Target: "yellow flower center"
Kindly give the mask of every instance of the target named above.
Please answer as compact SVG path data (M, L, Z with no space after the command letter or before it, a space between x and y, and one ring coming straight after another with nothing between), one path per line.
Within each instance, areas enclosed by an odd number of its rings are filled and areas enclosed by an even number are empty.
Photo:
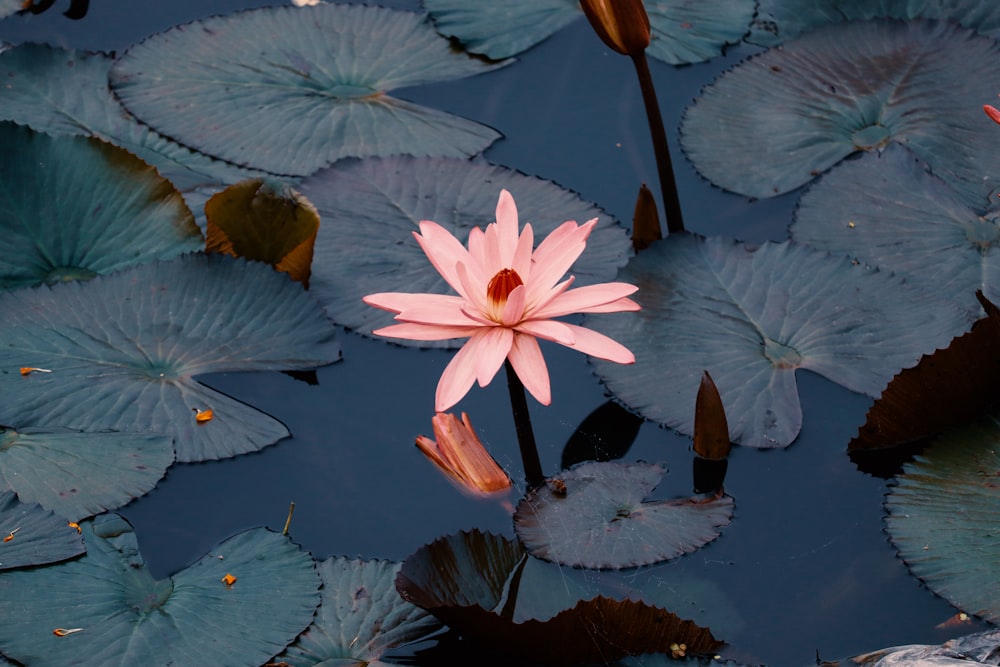
M487 297L490 310L490 317L497 322L502 321L502 315L510 293L517 287L523 285L523 281L516 271L512 269L501 269L489 282L487 288Z

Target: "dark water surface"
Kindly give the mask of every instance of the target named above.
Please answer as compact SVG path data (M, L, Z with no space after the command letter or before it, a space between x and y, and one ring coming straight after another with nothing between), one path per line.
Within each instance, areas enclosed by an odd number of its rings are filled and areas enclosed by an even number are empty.
M319 559L339 555L401 560L421 545L444 534L475 527L512 534L509 511L497 502L469 500L453 488L413 447L414 435L430 432L434 388L451 352L406 350L343 331L344 361L319 370L320 386L309 386L278 373L219 374L201 380L282 420L295 436L257 453L226 461L174 466L155 491L121 510L134 526L145 558L158 578L191 563L233 532L262 523L280 530L290 501L297 503L291 532L295 540ZM812 665L817 657L834 659L896 644L933 643L977 628L934 629L957 612L910 576L883 533L882 502L887 482L858 472L845 450L871 402L808 372L798 372L805 421L799 439L784 451L733 450L725 489L736 499L736 518L716 543L666 566L713 582L728 600L727 616L739 619L731 633L716 632L731 644L727 653L742 660L777 665ZM658 183L637 85L629 60L607 50L580 20L501 70L459 82L394 92L396 96L462 115L497 128L506 137L485 153L491 161L560 183L629 224L639 183ZM276 3L233 0L96 0L82 22L62 18L63 2L41 16L0 19L0 41L42 41L66 47L120 51L147 35L196 18ZM757 242L784 239L797 194L757 203L713 189L692 170L674 144L673 152L688 229L707 235L726 235ZM580 422L607 399L583 356L555 345L545 345L554 399L549 408L531 404L544 470L550 474L558 470L562 447ZM518 480L521 468L504 385L498 380L485 389L474 388L457 408L466 411L500 463ZM741 47L708 64L678 68L651 62L672 143L683 109L716 74L754 51ZM690 439L646 423L626 460L665 461L671 470L657 494L667 496L690 492ZM416 1L383 4L415 9Z

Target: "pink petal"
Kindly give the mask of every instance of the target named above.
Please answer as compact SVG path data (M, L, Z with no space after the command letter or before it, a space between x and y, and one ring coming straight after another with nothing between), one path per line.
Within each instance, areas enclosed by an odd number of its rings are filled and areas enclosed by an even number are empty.
M511 348L514 336L513 331L507 328L496 326L485 330L485 335L475 336L476 349L474 353L476 360L476 376L480 387L485 387L492 381Z
M459 263L465 263L472 273L475 263L471 255L459 241L449 232L441 226L431 221L420 221L421 234L413 233L415 237L431 263L434 267L455 291L462 295L462 286L455 267Z
M556 285L546 292L540 294L538 299L534 302L527 302L526 307L526 319L533 318L535 312L543 309L550 303L569 288L575 280L575 276L571 276L564 281Z
M446 367L439 381L435 395L436 412L444 412L460 401L471 388L476 378L476 358L477 338L486 333L484 329L479 329L470 339L456 354Z
M515 331L559 343L568 346L572 346L575 341L575 334L572 328L568 324L554 320L527 320L520 323L515 327Z
M533 230L530 224L525 224L521 234L510 266L521 278L527 284L529 281L532 268L532 258L534 238L533 235Z
M515 254L519 240L518 235L519 229L517 208L512 195L504 188L500 193L496 210L496 228L499 245L501 268L512 268Z
M549 405L551 401L550 383L546 365L537 341L533 336L515 333L513 344L509 353L508 357L518 377L531 395L543 405Z
M379 336L413 340L429 341L444 340L469 337L481 330L482 326L444 326L416 323L402 323L388 326L375 330L371 333Z
M520 322L525 311L525 302L527 290L522 284L512 290L507 299L501 318L502 323L507 326L513 326Z
M596 312L616 312L604 310L594 311L593 308L601 308L635 293L638 289L635 285L619 282L612 282L586 286L570 290L558 296L542 307L532 311L532 317L543 318L557 317L573 313Z
M399 312L405 307L403 304L405 300L412 296L412 294L395 292L377 293L364 296L361 300L368 305L395 313Z
M462 297L450 295L413 293L381 293L364 297L363 301L367 304L399 314L396 319L400 321L467 326L473 323L460 311L465 301Z
M642 309L638 303L628 298L622 298L602 306L598 306L580 312L595 313L635 312Z
M583 252L586 246L586 241L596 223L596 218L579 227L570 222L563 224L542 241L533 256L533 264L531 290L529 294L529 302L536 301L540 292L547 291L561 279Z
M483 242L484 268L484 274L491 274L487 280L504 268L510 268L503 264L503 260L500 241L498 237L497 223L490 223L484 232Z
M593 330L575 325L566 324L573 332L575 336L574 342L566 346L592 356L622 364L630 364L635 362L634 355L624 346L610 338Z
M468 242L469 253L478 264L479 266L484 267L487 265L485 250L485 235L482 229L475 227L470 230Z
M463 293L467 300L466 309L468 310L470 306L481 314L483 318L488 318L490 310L487 301L488 282L479 282L475 277L471 275L464 264L460 264L456 267L459 280L463 287Z

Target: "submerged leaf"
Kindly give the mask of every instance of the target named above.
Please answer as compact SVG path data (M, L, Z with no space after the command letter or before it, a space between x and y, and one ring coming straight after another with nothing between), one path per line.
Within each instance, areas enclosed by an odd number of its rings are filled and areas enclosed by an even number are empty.
M277 174L306 175L343 157L398 154L468 156L481 152L500 136L494 130L465 119L390 97L386 91L464 77L496 68L451 50L448 40L436 34L424 15L375 7L327 3L311 7L268 7L204 19L160 33L130 48L113 66L109 80L116 95L131 112L157 130L209 155Z
M487 645L540 664L561 665L600 663L626 656L652 652L668 652L672 643L686 643L692 652L709 652L721 646L710 631L660 608L632 599L611 599L592 589L570 589L570 578L558 568L528 556L517 543L494 535L473 531L442 538L419 549L404 562L395 584L403 598L433 613L450 627ZM552 637L573 637L573 642L553 642ZM686 604L682 595L677 595L677 606Z
M997 518L1000 507L1000 420L995 414L971 424L951 430L936 439L926 451L904 467L904 471L886 498L886 529L893 543L913 574L920 578L934 592L962 611L994 623L1000 620L1000 580L995 576L1000 564L1000 537L997 530Z
M515 531L527 550L537 557L576 567L621 569L664 561L695 550L718 537L720 528L730 524L733 508L733 498L724 495L643 502L660 481L665 469L657 465L640 463L626 464L605 462L581 464L559 474L528 493L518 506L514 516Z
M81 430L114 430L173 435L179 461L217 459L257 450L289 435L287 429L273 418L198 383L193 377L210 372L312 368L337 361L340 353L332 326L301 286L263 264L224 256L189 254L169 262L155 262L85 282L13 291L0 296L0 307L6 315L0 325L0 369L0 423L13 423L19 427L55 424ZM54 372L24 377L15 371L27 360ZM192 410L212 409L214 419L198 424Z
M29 665L61 667L77 663L82 656L88 663L110 666L142 665L146 667L210 664L221 667L238 667L261 664L286 647L311 621L320 599L319 581L312 558L283 536L260 527L230 537L197 562L166 580L155 580L142 559L132 527L118 515L106 514L80 524L87 551L85 556L63 564L0 573L0 642L6 654ZM228 588L219 582L228 571L238 575L239 583ZM55 627L83 629L69 637L52 635Z
M696 407L696 382L707 369L717 386L725 406L732 441L756 447L783 447L795 440L802 420L795 376L798 367L814 371L854 391L876 396L896 371L915 364L922 355L944 344L967 327L963 312L905 287L901 281L793 243L766 243L754 250L726 239L674 234L636 255L617 279L640 286L635 298L643 308L634 318L587 317L586 324L617 340L635 353L636 365L625 367L593 359L598 372L618 399L647 417L691 435Z
M42 508L37 504L20 502L12 491L0 491L0 535L14 537L0 541L0 570L53 563L74 557L86 551L80 534L67 523L66 519Z
M171 437L150 434L105 432L89 433L50 429L28 429L23 432L0 428L0 491L8 488L14 491L22 501L36 503L68 519L76 520L121 506L153 489L176 458Z
M314 206L303 196L283 183L262 179L251 179L231 186L209 199L205 206L207 225L206 251L227 254L268 263L308 288L315 240L320 226L320 217Z
M699 172L717 186L753 197L771 197L796 189L857 151L878 151L894 141L905 145L970 204L984 201L1000 168L1000 134L983 121L981 104L995 95L994 70L1000 51L995 41L947 22L877 20L829 25L741 63L707 88L683 117L682 145Z
M341 558L328 558L317 566L323 581L322 600L313 624L276 660L294 667L335 664L376 664L386 651L421 639L441 628L441 623L425 611L402 599L395 589L395 578L401 566L397 563L377 560L369 561Z
M180 194L156 170L126 151L97 140L78 137L53 137L7 122L0 122L0 190L5 194L0 199L0 287L18 287L88 278L154 259L168 259L200 248L202 236Z

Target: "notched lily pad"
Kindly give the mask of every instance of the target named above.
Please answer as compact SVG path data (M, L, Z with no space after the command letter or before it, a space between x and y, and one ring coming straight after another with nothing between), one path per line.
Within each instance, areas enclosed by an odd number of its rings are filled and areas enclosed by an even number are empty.
M0 491L0 570L53 563L69 559L84 553L85 549L80 533L63 518L33 503L22 503L12 491Z
M854 391L876 396L899 369L914 365L922 355L942 346L967 328L965 315L959 310L906 287L899 279L794 243L766 243L753 250L728 239L674 234L636 255L617 279L640 286L635 298L643 308L631 318L586 317L587 324L627 346L637 357L633 367L592 360L599 374L618 399L647 417L691 435L698 383L706 369L710 373L724 402L732 442L758 447L783 447L795 440L801 425L801 410L794 376L797 368L810 369Z
M201 248L201 234L179 192L153 168L126 151L95 139L68 136L53 137L7 122L0 122L0 193L0 287L18 287L88 278L154 259L166 259Z
M1000 620L1000 582L995 575L1000 563L1000 533L996 530L1000 509L1000 418L995 414L970 424L950 430L935 440L926 451L904 466L904 471L886 497L886 529L893 543L913 574L923 580L930 589L967 614L977 616L995 624Z
M551 595L538 595L532 569L551 565L527 555L517 543L495 535L472 531L445 537L423 547L405 561L397 578L396 586L403 598L431 612L452 628L487 645L541 664L560 665L602 663L625 656L653 652L668 652L671 643L685 643L692 653L714 651L722 645L710 631L660 608L631 599L615 599L599 595L576 599L567 607L552 611ZM552 637L573 637L573 642L553 642ZM558 583L565 589L565 579L557 572Z
M0 294L0 309L6 314L0 325L0 396L0 423L13 423L19 427L55 425L86 431L109 430L172 435L179 461L217 459L257 450L289 435L287 429L275 419L197 382L193 377L210 372L308 369L338 361L340 352L332 326L301 286L264 264L220 255L189 254L169 262L153 262L84 283L68 283ZM19 367L41 367L52 372L20 375ZM211 420L200 413L211 409Z
M376 7L328 3L310 7L269 7L204 19L159 33L130 48L111 69L110 86L128 110L160 132L206 154L278 174L303 176L344 157L399 154L469 156L481 152L501 135L477 123L389 96L390 90L460 78L498 68L452 50L448 41L437 34L424 15Z
M316 206L324 222L317 239L310 291L320 300L333 320L362 334L393 323L393 314L363 304L363 295L390 291L447 293L451 290L430 264L412 235L421 220L434 220L465 243L472 227L484 228L495 220L496 200L501 189L509 189L516 201L521 222L531 222L537 241L568 219L582 223L594 217L600 218L582 255L569 272L576 277L573 287L612 280L632 252L628 234L608 213L553 183L485 162L443 158L392 157L345 160L304 180L298 189ZM426 347L458 347L463 341L424 342L394 339L399 344Z
M700 174L717 186L753 197L770 197L794 190L857 151L878 151L894 141L905 145L969 202L983 202L990 192L984 182L1000 171L1000 134L982 120L982 102L996 96L995 85L990 81L1000 50L993 40L947 22L878 20L827 25L763 54L748 59L710 84L684 116L681 143Z
M328 558L318 566L323 583L322 600L313 624L276 661L296 667L339 664L381 665L380 659L386 651L421 639L441 628L441 623L427 612L402 599L395 589L395 579L401 564L378 560L366 561L342 558Z
M88 664L157 666L209 664L227 667L261 664L284 649L310 622L320 600L319 581L313 559L283 536L263 528L251 529L229 538L191 566L164 580L154 580L142 559L132 527L118 515L106 514L80 524L87 555L63 564L0 573L0 618L0 643L8 656L29 665L61 667L85 659ZM53 633L56 628L79 631L61 636Z
M666 470L657 464L636 463L628 464L605 462L581 464L550 479L532 491L520 502L514 515L515 531L527 550L539 558L577 567L601 569L618 569L650 564L670 559L695 550L718 537L720 529L730 523L734 504L732 498L721 494L668 500L643 501L656 487Z
M8 488L14 491L22 501L36 503L68 519L76 520L118 507L151 491L163 476L175 457L172 439L168 436L146 434L105 432L91 433L39 428L22 431L0 427L0 490Z

